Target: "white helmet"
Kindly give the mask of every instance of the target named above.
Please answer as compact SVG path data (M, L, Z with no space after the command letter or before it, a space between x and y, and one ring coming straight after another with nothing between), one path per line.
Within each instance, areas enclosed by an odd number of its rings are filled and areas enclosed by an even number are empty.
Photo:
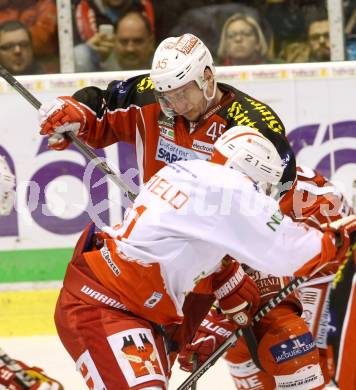
M282 158L279 152L273 143L257 130L246 126L235 126L226 131L214 144L214 150L211 161L216 162L240 171L250 177L253 181L275 185L280 184L284 175L285 168L290 160L294 160L294 156L287 142L283 143L283 147L286 151L285 144L288 145L287 149L292 153L292 157Z
M203 89L205 84L204 79L204 71L208 66L215 76L215 69L210 51L202 41L194 35L189 33L178 37L169 37L162 41L155 51L150 74L151 79L157 92L166 92L180 87L194 80L198 85L200 89Z

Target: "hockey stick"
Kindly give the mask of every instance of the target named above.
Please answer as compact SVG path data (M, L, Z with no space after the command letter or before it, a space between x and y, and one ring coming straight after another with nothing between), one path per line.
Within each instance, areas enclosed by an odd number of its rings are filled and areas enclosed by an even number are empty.
M192 360L192 367L193 373L198 367L198 355L197 353L193 353ZM194 381L191 385L191 390L197 390L197 381Z
M241 328L232 335L210 356L206 362L205 362L186 379L176 390L188 390L210 367L214 365L217 361L229 348L233 346L240 337L243 336L243 332ZM294 279L286 286L273 298L256 313L251 324L251 326L258 322L269 312L277 306L289 295L299 287L304 282L309 279L307 277L298 277Z
M104 161L100 158L84 143L71 131L64 133L88 159L92 161L99 170L103 173L126 194L131 201L134 201L137 195ZM0 64L0 76L3 78L33 106L38 110L41 106L41 102L15 78L2 66Z

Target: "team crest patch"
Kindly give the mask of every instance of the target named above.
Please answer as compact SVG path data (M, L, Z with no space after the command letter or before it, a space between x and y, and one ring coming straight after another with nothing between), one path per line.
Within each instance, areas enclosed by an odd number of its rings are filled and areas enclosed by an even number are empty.
M166 382L163 368L151 331L145 328L135 328L116 333L108 337L108 341L129 386L133 387L146 382L156 380Z
M163 296L163 294L155 291L151 296L151 297L146 300L144 304L144 306L148 308L152 308L157 305L162 298Z

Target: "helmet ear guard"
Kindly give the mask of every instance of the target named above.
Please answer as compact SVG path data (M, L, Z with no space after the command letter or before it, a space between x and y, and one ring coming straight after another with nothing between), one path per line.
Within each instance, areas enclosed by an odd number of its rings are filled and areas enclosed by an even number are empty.
M214 151L211 161L233 168L247 175L254 181L259 183L263 189L275 186L273 192L277 192L280 197L291 188L296 178L296 167L294 155L285 137L274 133L270 140L257 130L246 126L235 126L228 130L218 139L214 145Z

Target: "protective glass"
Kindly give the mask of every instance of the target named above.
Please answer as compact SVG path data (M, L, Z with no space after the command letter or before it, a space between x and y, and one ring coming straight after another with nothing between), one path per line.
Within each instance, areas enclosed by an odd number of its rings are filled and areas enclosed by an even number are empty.
M161 92L155 91L155 95L160 105L162 110L166 116L172 117L178 115L183 115L193 109L196 104L202 99L201 95L200 90L195 81L192 81L181 87L171 91Z

